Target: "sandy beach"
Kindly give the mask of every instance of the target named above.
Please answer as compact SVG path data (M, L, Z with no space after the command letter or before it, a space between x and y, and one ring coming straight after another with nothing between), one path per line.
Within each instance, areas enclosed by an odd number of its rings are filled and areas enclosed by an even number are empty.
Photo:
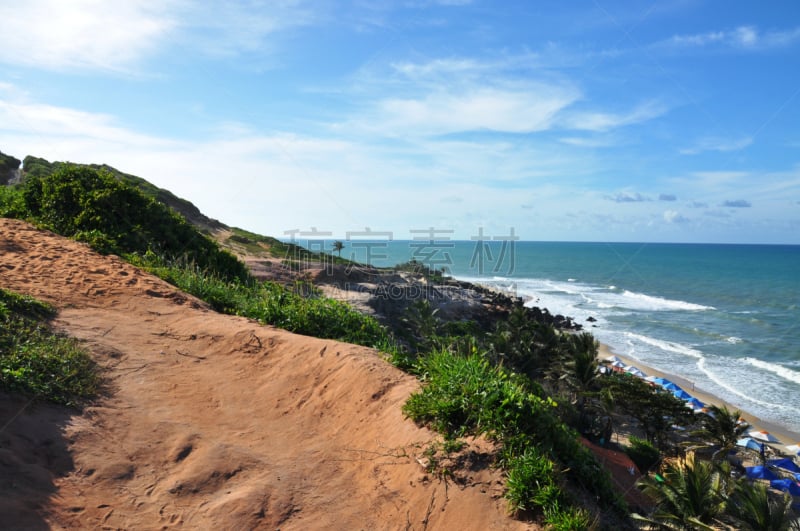
M666 372L660 371L632 358L616 353L607 345L601 343L599 351L599 359L603 360L613 355L618 357L623 363L637 367L649 376L663 377L682 387L685 391L705 404L713 404L719 406L725 406L732 410L740 410L744 419L750 424L753 430L764 430L777 437L780 442L768 445L777 453L789 456L786 446L800 442L800 434L774 423L766 422L743 409L735 407L712 394L695 386L694 382Z

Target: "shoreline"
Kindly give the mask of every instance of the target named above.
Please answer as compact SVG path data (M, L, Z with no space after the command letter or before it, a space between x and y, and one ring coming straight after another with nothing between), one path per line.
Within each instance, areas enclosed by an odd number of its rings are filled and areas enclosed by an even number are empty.
M597 359L601 361L610 356L617 356L624 364L636 366L649 376L663 377L677 384L692 396L704 403L727 407L731 411L739 410L742 416L750 425L752 430L765 430L779 439L779 443L767 443L776 453L789 457L789 453L786 446L800 442L800 433L794 431L777 423L766 421L752 414L746 410L736 407L705 390L695 386L694 382L679 376L655 369L640 361L624 355L619 354L606 344L600 343Z

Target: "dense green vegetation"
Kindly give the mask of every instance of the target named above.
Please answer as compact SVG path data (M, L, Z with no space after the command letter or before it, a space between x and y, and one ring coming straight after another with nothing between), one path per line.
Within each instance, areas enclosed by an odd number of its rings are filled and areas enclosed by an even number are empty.
M221 250L217 244L199 232L185 220L168 207L143 193L133 186L115 178L105 170L97 170L84 166L63 165L59 170L44 176L29 173L22 187L17 190L5 190L4 214L29 219L43 227L63 235L87 242L100 252L121 254L126 253L153 251L173 259L182 259L225 279L245 281L249 276L246 267L228 252Z
M646 524L649 529L707 530L723 529L782 531L800 531L800 523L791 508L792 498L788 494L778 495L769 493L765 485L750 482L746 478L734 479L727 463L702 460L690 452L685 457L669 460L658 474L646 477L641 482L640 487L656 502L655 510L647 517L636 515L637 519Z
M603 506L621 516L626 512L625 503L614 489L609 476L592 455L579 441L577 433L562 422L557 413L556 404L540 387L522 376L490 363L486 356L475 354L463 356L443 349L420 358L418 369L424 384L420 391L411 396L403 411L415 421L427 424L450 438L472 435L487 435L501 444L504 465L508 472L509 489L507 495L513 510L540 510L546 521L564 518L582 522L585 516L569 493L566 484L579 485L595 495Z
M192 222L203 226L204 230L217 223L212 220L206 218L195 205L185 199L177 197L170 191L157 187L143 178L122 172L110 166L103 164L80 165L64 162L50 162L44 159L31 156L26 156L23 162L25 173L24 178L45 178L67 167L83 167L109 174L118 180L137 189L147 197L154 199L173 209Z
M45 322L56 313L52 307L31 297L20 295L0 288L0 389L20 393L39 399L67 405L79 405L83 400L94 396L98 389L99 379L95 366L90 357L78 346L77 341L52 333Z

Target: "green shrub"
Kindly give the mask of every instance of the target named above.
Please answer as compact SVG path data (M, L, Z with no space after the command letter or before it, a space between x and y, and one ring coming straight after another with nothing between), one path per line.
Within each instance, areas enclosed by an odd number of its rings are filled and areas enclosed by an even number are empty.
M30 297L0 289L0 388L10 392L18 392L41 399L67 405L77 405L84 399L94 396L98 390L99 380L94 362L79 346L75 340L52 333L42 321L54 315L55 311L51 306Z
M632 435L629 439L630 445L624 448L625 452L637 466L639 470L645 473L657 464L660 459L660 452L653 444L648 441Z
M561 490L556 483L556 472L553 461L535 447L529 447L520 455L513 458L508 462L507 489L505 496L508 500L512 511L524 511L539 508L550 507L558 503L562 496Z
M570 506L564 509L558 506L545 510L545 521L548 529L555 531L585 531L592 528L594 520L589 512L583 509Z
M24 216L61 235L78 238L91 244L100 252L127 253L143 253L150 249L164 255L185 260L228 280L246 280L250 277L246 267L231 254L220 249L218 245L199 232L183 218L165 205L146 195L132 185L114 178L109 172L88 167L64 164L52 174L40 176L28 175L22 190L22 203L24 207Z
M546 466L563 468L564 476L594 494L603 506L624 515L628 511L622 498L615 490L609 474L580 442L577 433L558 419L555 402L545 396L539 387L518 376L490 364L486 357L478 355L460 356L441 350L420 359L417 369L424 386L409 398L403 409L406 415L417 422L429 425L447 437L485 434L499 441L503 448L501 462L509 472L509 498L511 507L516 509L540 504L543 508L557 498L562 505L566 502L554 478L548 483L538 479L547 475Z
M17 218L24 217L25 209L21 188L17 186L6 186L0 185L0 217Z

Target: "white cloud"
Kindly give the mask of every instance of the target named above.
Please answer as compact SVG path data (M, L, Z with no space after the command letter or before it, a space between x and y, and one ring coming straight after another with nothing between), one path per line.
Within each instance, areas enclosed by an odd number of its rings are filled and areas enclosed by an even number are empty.
M663 214L663 219L668 223L685 223L690 220L684 216L680 212L673 210L666 210Z
M429 94L422 98L411 99L393 98L384 100L379 103L377 120L388 129L397 133L412 131L423 134L441 134L470 131L491 131L525 133L550 129L557 114L577 99L577 90L567 87L540 85L531 84L524 89L515 90L486 88L469 90L461 93L439 92Z
M25 2L6 2L0 5L0 62L58 70L81 68L115 71L128 71L144 58L155 51L158 46L177 25L173 9L175 3L170 1L147 3L130 1L78 0L66 2L59 0L29 0Z
M58 71L80 69L130 74L140 72L143 62L173 46L209 55L226 56L263 50L269 47L268 37L281 30L309 24L316 20L316 12L299 0L272 1L267 5L233 2L202 2L198 0L162 0L158 2L144 2L132 0L29 0L22 2L0 4L0 62Z

